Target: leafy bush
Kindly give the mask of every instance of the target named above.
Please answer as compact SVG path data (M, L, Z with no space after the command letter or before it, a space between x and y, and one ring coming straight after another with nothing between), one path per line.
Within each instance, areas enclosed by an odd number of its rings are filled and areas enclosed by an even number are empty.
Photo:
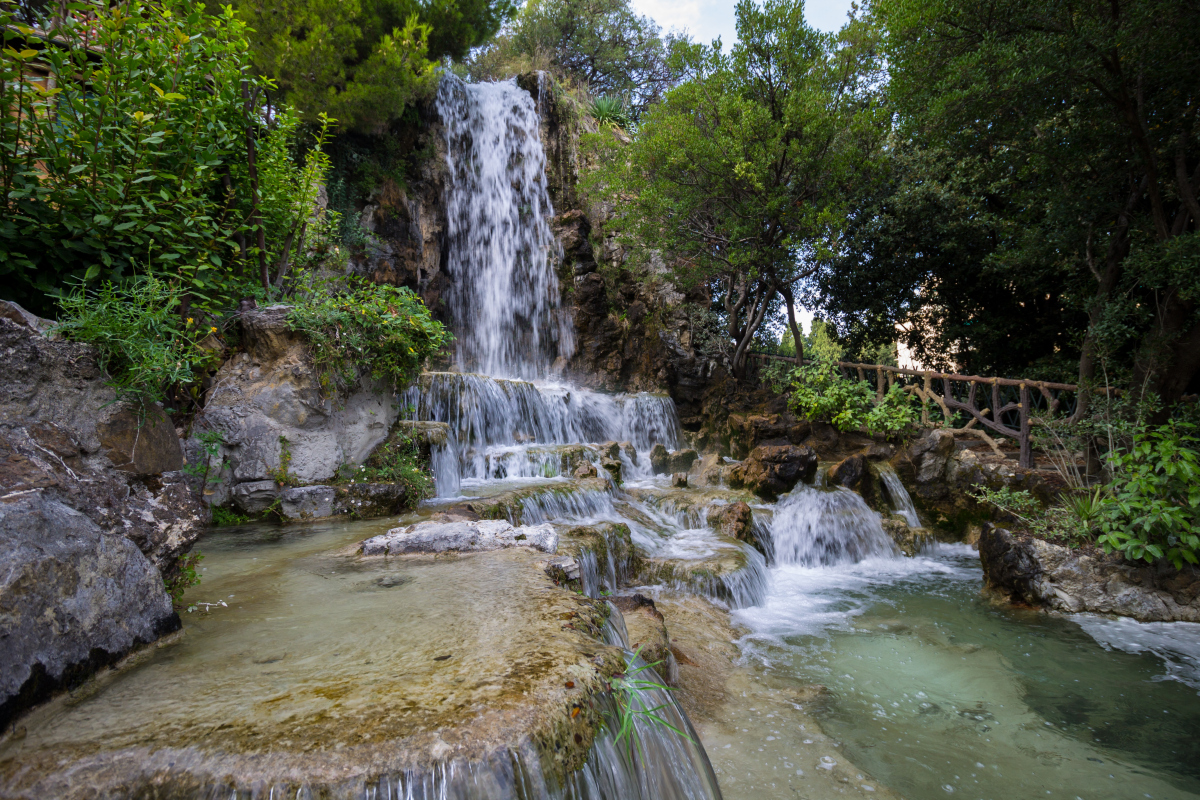
M1075 496L1065 496L1063 504L1046 507L1026 490L1015 490L1008 487L993 489L986 487L976 487L968 492L978 501L989 505L1010 516L1026 530L1035 536L1049 540L1060 540L1073 547L1091 539L1094 515L1085 516L1086 503L1079 503Z
M391 483L404 485L409 503L413 506L434 494L434 487L432 478L423 462L417 441L411 437L399 434L394 434L371 454L366 463L356 469L349 467L348 483Z
M196 318L182 318L179 313L183 293L180 288L154 276L144 276L118 286L106 281L96 292L79 287L61 298L63 319L53 330L71 340L95 345L99 353L100 366L112 375L110 383L122 400L144 403L164 400L169 386L195 384L204 368L216 365L214 351L201 348L199 342L218 333L218 328L197 323Z
M172 577L164 579L164 587L174 606L178 607L186 590L191 587L197 585L201 582L201 576L196 567L205 556L200 552L196 551L191 553L178 556L176 560L176 571Z
M1200 428L1188 420L1177 420L1165 425L1135 432L1131 445L1111 452L1108 456L1113 475L1110 496L1103 501L1099 514L1100 543L1108 552L1119 551L1131 560L1153 561L1166 557L1178 568L1185 562L1195 564L1200 546Z
M825 421L842 431L865 429L874 434L900 432L914 424L918 418L912 397L896 385L876 403L876 393L867 382L848 379L842 376L836 364L831 361L818 361L792 371L793 389L789 404L795 414L811 419Z
M323 390L331 396L347 392L358 383L361 368L366 368L373 379L387 381L397 388L407 384L419 371L426 358L438 352L452 338L444 326L433 318L420 298L408 288L377 284L352 277L341 287L331 280L301 280L299 284L311 287L311 293L297 297L287 320L293 330L306 334L311 344L314 363Z

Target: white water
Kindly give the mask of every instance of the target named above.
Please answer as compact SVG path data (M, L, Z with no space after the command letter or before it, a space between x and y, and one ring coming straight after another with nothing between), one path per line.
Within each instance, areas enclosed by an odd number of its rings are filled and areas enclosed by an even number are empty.
M909 526L913 528L921 528L922 524L912 500L892 466L886 462L882 462L878 465L879 474L885 485L888 496L894 510L903 517Z
M778 503L774 511L772 529L775 559L779 564L813 566L855 563L867 558L887 558L899 556L898 549L882 528L879 515L868 507L860 495L843 487L831 491L800 485Z
M548 223L554 212L546 190L545 157L540 137L540 122L533 98L513 82L466 84L449 74L441 82L435 103L444 125L449 173L445 194L449 247L447 271L453 285L448 297L457 345L458 369L498 376L535 378L545 376L556 357L569 358L574 349L571 316L560 305L558 279L554 269L560 250Z

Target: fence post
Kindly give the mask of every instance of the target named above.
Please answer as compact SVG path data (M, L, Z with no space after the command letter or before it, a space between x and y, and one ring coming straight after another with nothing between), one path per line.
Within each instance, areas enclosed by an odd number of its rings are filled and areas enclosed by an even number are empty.
M1020 434L1019 443L1020 447L1019 454L1019 467L1028 468L1033 467L1030 430L1030 407L1028 386L1021 382L1019 389L1019 414Z
M884 370L880 367L876 367L876 378L877 402L881 401L885 394L885 383Z

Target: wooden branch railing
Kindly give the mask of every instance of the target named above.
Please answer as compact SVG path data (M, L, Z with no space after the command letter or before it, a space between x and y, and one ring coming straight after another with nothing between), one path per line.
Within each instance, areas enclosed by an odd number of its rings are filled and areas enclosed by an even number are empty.
M834 361L847 378L852 370L864 382L868 370L875 372L877 398L881 398L897 381L909 378L920 379L919 383L906 384L902 388L921 400L923 424L929 425L928 403L938 405L944 417L943 425L953 432L974 436L985 440L998 455L1004 455L995 440L985 431L974 426L980 425L997 435L1015 439L1019 446L1019 464L1023 467L1032 467L1031 425L1041 421L1033 416L1031 390L1036 390L1045 401L1047 414L1052 416L1059 411L1063 399L1054 392L1078 392L1078 386L1064 383L958 374L929 370L919 370L883 365ZM748 357L764 360L780 360L795 365L796 358L772 354L751 352ZM979 386L990 386L990 404L982 409L978 405L977 398ZM951 428L954 412L965 412L970 418L962 428ZM1016 401L1002 402L1002 387L1013 387L1017 389ZM954 396L954 383L965 383L969 386L965 400ZM934 391L933 384L935 380L942 380L941 394ZM1005 416L1015 413L1016 418L1006 422ZM805 359L803 363L812 364L813 360Z

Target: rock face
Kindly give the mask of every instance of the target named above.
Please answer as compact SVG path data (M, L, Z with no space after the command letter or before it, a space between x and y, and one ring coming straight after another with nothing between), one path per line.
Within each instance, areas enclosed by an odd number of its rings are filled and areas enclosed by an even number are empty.
M942 478L949 458L954 451L955 444L954 435L944 430L935 429L915 441L909 448L909 456L916 470L916 480L918 484L929 484Z
M730 486L737 488L744 487L765 499L772 500L792 489L798 482L811 480L815 472L818 460L815 452L809 447L784 444L768 444L756 447L746 460L732 469L728 478Z
M878 506L879 496L877 482L870 469L866 456L862 454L856 454L845 459L830 469L829 476L830 483L846 487L859 493L869 505L874 508Z
M85 514L102 530L129 538L159 569L170 569L177 555L191 546L207 522L207 511L190 491L181 472L182 453L176 431L161 410L152 406L139 412L117 402L91 346L47 339L41 333L43 320L32 326L0 316L0 440L0 502L34 494L60 502Z
M0 729L5 728L17 713L47 698L54 690L75 685L97 668L113 663L138 644L149 643L180 626L179 618L172 609L160 573L127 537L105 532L88 517L58 501L34 494L0 503L0 624Z
M709 514L708 519L709 524L731 538L747 543L767 556L768 550L766 543L760 541L755 532L754 524L753 511L747 503L739 501L722 506Z
M1129 616L1141 621L1179 621L1200 622L1200 571L1190 566L1178 571L1165 562L1155 565L1135 565L1116 555L1102 555L1068 548L1030 537L1016 535L987 523L978 542L987 588L1015 603L1045 607L1064 612L1092 612Z
M557 550L558 534L549 524L515 527L507 522L499 520L486 520L474 521L462 520L449 522L425 522L402 528L393 529L385 534L368 539L362 543L360 550L363 555L397 555L404 554L485 551L522 546L553 554Z
M661 444L655 444L652 448L649 455L652 471L656 474L667 474L670 470L670 455L666 447Z
M205 491L213 505L225 505L231 498L247 512L268 500L266 482L309 484L329 483L343 465L359 466L388 435L398 415L388 387L370 383L337 403L323 397L303 339L287 329L287 306L276 306L243 312L241 323L246 351L225 363L215 376L206 406L193 425L193 436L209 431L221 435L220 453L209 460L211 477ZM189 462L204 458L197 438L189 441Z

